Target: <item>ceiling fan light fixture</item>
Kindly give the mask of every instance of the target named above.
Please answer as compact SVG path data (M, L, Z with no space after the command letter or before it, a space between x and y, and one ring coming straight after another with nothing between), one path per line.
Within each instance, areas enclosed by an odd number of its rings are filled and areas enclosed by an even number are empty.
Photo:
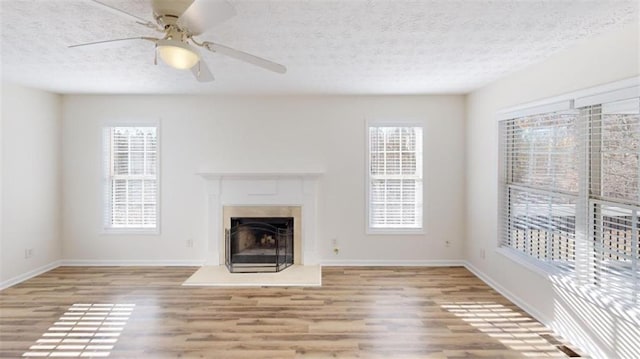
M177 69L189 69L196 65L200 61L200 56L196 48L189 44L178 40L165 39L157 40L157 48L160 58L168 65Z

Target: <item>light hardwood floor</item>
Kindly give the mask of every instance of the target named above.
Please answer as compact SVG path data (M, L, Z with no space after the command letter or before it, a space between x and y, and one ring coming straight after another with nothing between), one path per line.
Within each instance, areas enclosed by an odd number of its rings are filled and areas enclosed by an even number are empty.
M25 353L90 356L92 351L113 358L296 358L519 358L568 357L556 347L562 343L541 325L462 267L323 267L323 286L315 288L286 287L240 288L184 287L180 284L198 268L176 267L61 267L0 292L0 358L20 358ZM81 324L94 325L93 332L100 333L109 324L120 326L100 347L89 347L98 336L73 336ZM111 323L107 322L108 316L88 318L92 304L107 305L113 312L123 307L126 314ZM73 313L86 313L83 318Z

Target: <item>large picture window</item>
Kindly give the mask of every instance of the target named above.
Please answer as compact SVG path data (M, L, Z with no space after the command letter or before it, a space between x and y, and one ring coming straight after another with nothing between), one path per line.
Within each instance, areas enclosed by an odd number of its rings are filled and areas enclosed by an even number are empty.
M501 225L502 229L501 246L525 255L536 262L577 276L582 283L603 289L606 293L622 301L637 301L640 297L640 164L640 98L635 97L617 101L604 101L575 106L568 101L567 109L509 118L500 122L502 179L501 186L502 208Z
M423 181L422 150L422 127L414 126L377 126L373 125L368 127L368 222L369 230L386 230L409 231L422 229L422 185Z
M105 127L105 193L104 224L106 229L135 230L156 230L158 222L158 146L157 127L121 127Z

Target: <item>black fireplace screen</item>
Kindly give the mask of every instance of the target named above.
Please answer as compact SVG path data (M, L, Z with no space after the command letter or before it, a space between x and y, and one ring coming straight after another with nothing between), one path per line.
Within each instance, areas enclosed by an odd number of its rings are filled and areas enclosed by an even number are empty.
M293 264L293 217L231 217L231 228L225 230L225 263L230 272L235 273L264 272L278 272L285 269Z

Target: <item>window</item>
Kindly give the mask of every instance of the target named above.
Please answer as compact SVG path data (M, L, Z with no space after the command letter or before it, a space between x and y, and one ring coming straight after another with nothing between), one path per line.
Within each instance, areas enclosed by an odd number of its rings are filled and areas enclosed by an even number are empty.
M104 224L106 229L121 230L157 230L158 209L158 146L157 127L126 127L109 127L104 129L105 139L105 203Z
M368 227L371 232L391 230L399 232L416 231L422 229L422 217L423 197L422 190L423 176L422 155L423 151L422 128L414 126L370 126L368 128Z
M638 239L640 234L640 98L595 105L581 109L581 115L589 125L589 155L590 165L589 188L589 214L588 225L590 260L590 279L593 283L607 288L619 296L640 298L640 248Z
M566 109L531 115L515 116L500 122L502 179L501 184L502 209L501 224L501 246L525 255L539 264L543 263L578 278L577 282L599 288L620 302L637 302L640 297L640 98L636 97L612 100L610 94L585 101L567 101Z
M576 205L578 197L578 138L576 120L578 116L576 112L559 112L518 118L505 121L501 124L502 138L505 145L504 159L507 165L506 180L504 187L505 226L506 234L503 239L503 245L513 248L534 258L555 266L573 268L575 260L575 227Z

